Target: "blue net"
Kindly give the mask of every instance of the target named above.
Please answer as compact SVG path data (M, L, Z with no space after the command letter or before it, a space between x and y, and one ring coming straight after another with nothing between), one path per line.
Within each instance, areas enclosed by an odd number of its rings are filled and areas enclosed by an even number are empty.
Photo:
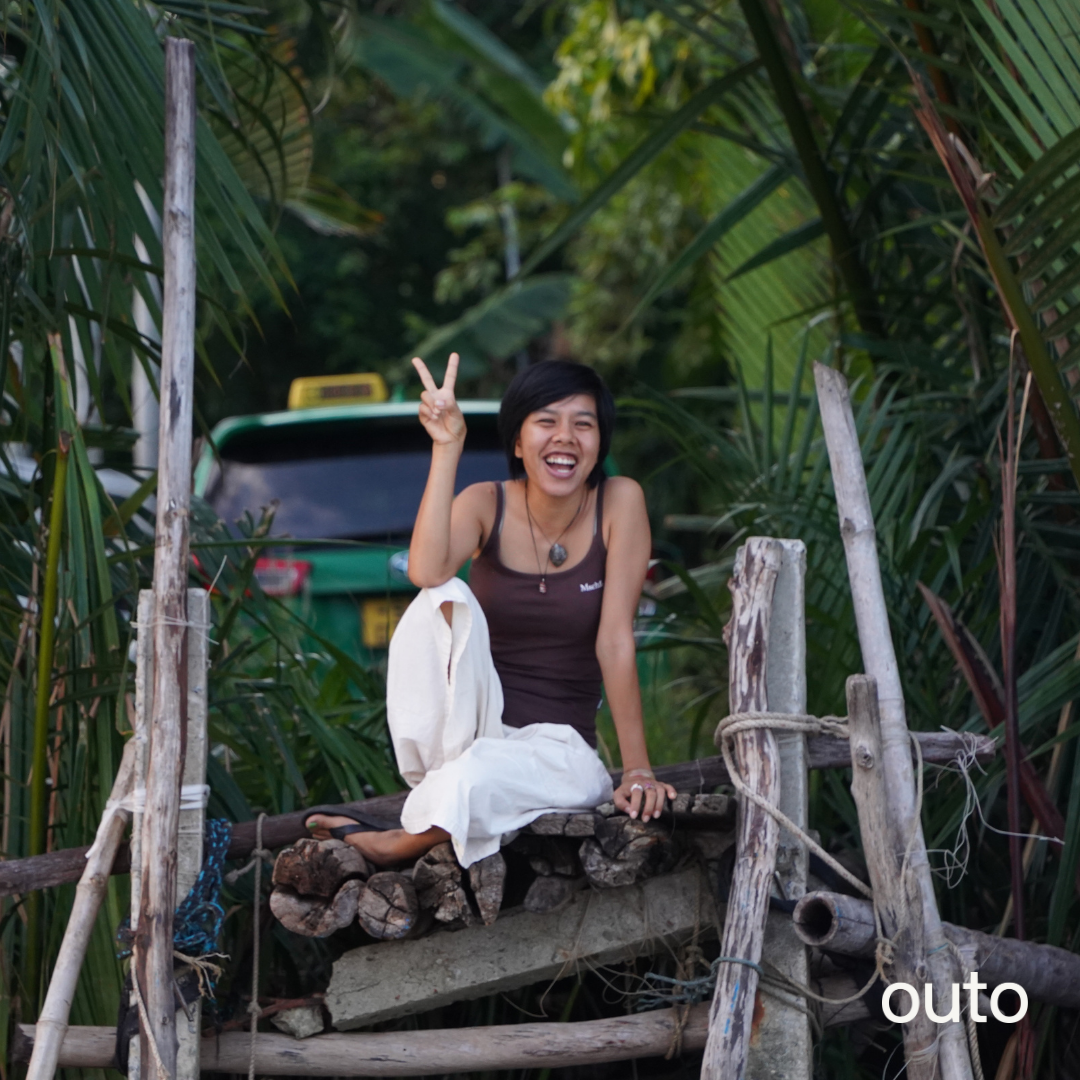
M200 957L215 952L226 914L220 900L224 865L231 838L232 823L223 819L211 819L206 822L205 831L203 865L193 887L174 913L174 948L185 956ZM117 931L118 959L131 955L133 940L129 917L125 917Z

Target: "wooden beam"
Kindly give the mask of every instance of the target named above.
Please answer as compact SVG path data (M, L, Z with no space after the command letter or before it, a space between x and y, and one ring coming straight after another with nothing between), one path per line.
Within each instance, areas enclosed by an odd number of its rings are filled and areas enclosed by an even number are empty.
M814 372L823 427L828 451L865 673L877 681L884 779L888 800L888 814L910 879L909 906L921 917L925 967L939 1016L947 1013L952 984L960 976L943 932L915 796L915 782L903 691L889 623L876 547L876 534L861 451L846 380L840 372L815 362ZM939 1066L942 1080L973 1080L966 1033L961 1022L938 1025L924 1046L909 1046L908 1069L913 1080L935 1077Z
M85 864L86 847L76 847L30 858L0 862L0 898L77 881ZM992 737L983 734L946 732L914 732L926 764L948 765L962 753L973 752L980 765L992 762L996 752L996 743ZM710 792L717 786L728 782L727 772L719 755L691 762L657 767L656 776L683 791ZM807 740L807 756L809 769L844 768L851 766L848 740L825 736L809 736ZM271 849L281 848L311 834L304 826L305 811L264 818L264 835L266 846ZM409 792L400 792L346 805L363 809L392 827L400 826L400 810ZM229 859L245 859L255 847L255 821L236 824L227 855ZM131 867L128 846L121 844L111 871L114 875L128 873Z
M757 804L740 794L736 838L737 846L720 954L730 960L720 963L709 1019L709 1032L701 1074L702 1080L743 1080L752 1034L760 962L777 853L779 827L774 819ZM764 538L750 538L738 551L730 587L733 601L731 620L725 632L728 639L730 714L768 711L766 670L773 598L782 558L779 542ZM778 805L780 793L779 757L774 734L765 728L736 733L732 742L733 764L746 788L767 803Z
M337 1030L349 1030L539 982L572 975L579 967L619 962L681 945L699 929L701 938L714 936L715 914L709 886L696 868L619 888L580 892L561 909L541 914L520 910L504 912L492 926L477 925L451 933L439 933L417 939L366 945L344 954L334 965L325 1001Z
M441 1030L411 1030L397 1033L327 1034L299 1040L287 1035L259 1033L256 1043L255 1072L261 1076L424 1076L467 1072L584 1066L667 1055L675 1033L677 1010L666 1009L608 1019L575 1023L542 1022ZM103 1027L74 1027L69 1029L58 1060L61 1067L106 1069L114 1066L115 1028ZM201 1051L202 1071L247 1075L251 1039L246 1032L229 1032L204 1038ZM690 1007L682 1038L683 1053L702 1050L707 1034L708 1003ZM814 981L814 989L831 997L846 997L856 988L848 975ZM33 1047L34 1025L24 1024L16 1026L13 1060L26 1061ZM869 1017L867 1007L858 1002L844 1008L842 1024ZM825 1026L833 1026L840 1012L825 1013Z
M1070 1009L1080 1009L1080 955L1058 947L1002 937L943 922L943 930L948 940L970 956L981 981L991 988L1006 982L1014 982L1023 987L1032 1000ZM849 956L873 957L876 939L872 904L868 900L822 891L807 894L796 907L793 918L796 930L807 944L827 951Z
M152 628L155 656L150 747L142 837L142 884L139 922L134 941L133 973L146 1007L141 1058L147 1076L153 1043L159 1080L171 1080L176 1074L175 998L173 980L173 912L176 900L176 849L186 710L187 581L189 569L188 522L190 504L196 286L194 209L196 116L194 43L173 37L165 38L165 173L163 227L164 281L160 428L153 588L155 600Z

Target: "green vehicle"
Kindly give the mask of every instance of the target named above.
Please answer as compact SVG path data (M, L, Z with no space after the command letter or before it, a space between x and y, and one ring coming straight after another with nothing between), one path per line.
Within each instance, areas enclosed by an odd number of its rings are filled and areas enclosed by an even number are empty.
M367 664L382 657L398 620L416 591L407 578L407 553L412 528L428 474L432 442L417 420L417 402L389 402L381 376L351 376L298 380L292 385L288 411L225 419L212 432L218 454L206 447L196 467L195 489L229 526L248 512L258 521L262 508L277 501L272 536L281 538L256 565L255 574L267 594L289 599L318 634ZM469 431L457 478L458 490L478 481L507 479L507 463L496 432L498 401L462 401ZM312 545L315 540L338 543Z

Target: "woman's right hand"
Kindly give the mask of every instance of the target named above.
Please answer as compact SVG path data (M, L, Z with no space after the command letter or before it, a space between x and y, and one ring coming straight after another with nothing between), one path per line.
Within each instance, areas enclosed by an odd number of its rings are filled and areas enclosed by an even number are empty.
M436 445L450 445L464 442L466 427L463 415L456 401L454 391L460 356L453 352L449 357L442 388L437 387L429 370L421 358L414 358L412 362L424 386L420 401L419 414L420 421Z

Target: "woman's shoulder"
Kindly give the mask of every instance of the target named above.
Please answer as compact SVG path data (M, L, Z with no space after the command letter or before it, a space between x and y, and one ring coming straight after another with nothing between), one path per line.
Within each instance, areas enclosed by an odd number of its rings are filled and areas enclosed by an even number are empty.
M634 512L645 507L645 499L642 487L636 480L625 476L613 476L606 479L603 484L604 490L604 496L605 514L610 510L617 512L624 511Z
M644 493L639 483L631 478L623 476L608 477L603 483L603 529L605 544L610 545L614 533L621 535L633 534L648 528L648 518Z
M482 481L465 487L455 498L455 506L459 507L458 513L463 514L477 526L481 548L485 545L493 527L497 513L499 483L495 481Z
M499 481L481 481L464 487L456 497L466 504L480 509L495 506L498 495Z

